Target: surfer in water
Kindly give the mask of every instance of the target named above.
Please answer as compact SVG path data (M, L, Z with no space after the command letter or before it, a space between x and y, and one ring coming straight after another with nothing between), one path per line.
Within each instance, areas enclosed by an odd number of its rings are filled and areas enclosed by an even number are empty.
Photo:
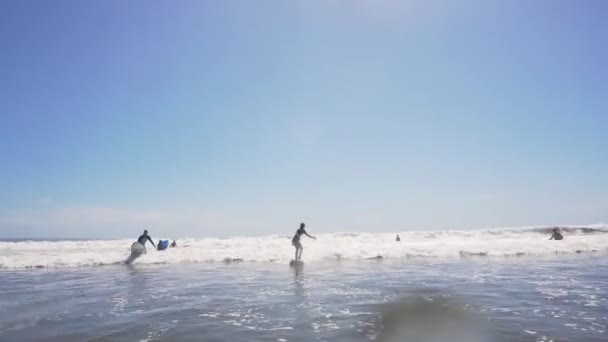
M154 243L149 235L147 230L144 230L143 234L138 238L138 240L131 245L131 253L129 257L125 260L125 264L129 265L132 263L142 255L147 253L145 246L146 242L148 241L154 246L155 250L157 247Z
M296 232L292 240L292 245L296 248L295 255L295 261L300 261L303 249L303 248L300 242L300 238L303 234L311 238L316 240L316 237L309 235L305 230L305 224L301 223L299 228Z
M562 234L561 233L558 228L554 228L553 231L553 233L549 240L562 240L564 238Z
M157 248L150 236L148 234L148 230L144 230L143 234L139 236L139 237L137 242L145 247L146 242L148 241L153 245L155 249Z

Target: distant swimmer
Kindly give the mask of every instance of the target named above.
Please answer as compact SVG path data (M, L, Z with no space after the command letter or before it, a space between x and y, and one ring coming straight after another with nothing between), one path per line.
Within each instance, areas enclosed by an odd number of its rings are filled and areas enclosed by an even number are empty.
M398 242L402 241L401 240L399 235L396 235L396 241Z
M562 234L561 233L558 228L554 228L553 231L553 233L549 240L562 240L564 238Z
M143 234L140 236L139 237L137 242L145 247L146 242L148 241L153 245L155 249L157 248L156 246L149 235L147 230L144 230Z
M316 237L309 235L305 230L305 224L301 223L299 228L296 232L292 240L292 245L296 248L295 255L295 261L300 261L303 249L303 248L300 242L300 238L303 234L311 238L316 240Z
M170 246L172 248L173 248L177 247L176 240L173 240L173 241Z

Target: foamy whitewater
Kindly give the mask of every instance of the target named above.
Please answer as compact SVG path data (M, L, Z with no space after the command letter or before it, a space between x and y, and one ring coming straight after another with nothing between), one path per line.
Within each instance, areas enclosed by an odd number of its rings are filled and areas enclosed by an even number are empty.
M547 255L559 253L584 253L608 250L608 224L600 224L589 226L559 226L566 239L560 241L547 241L553 227L534 227L455 231L376 233L351 233L317 234L317 240L303 238L304 251L303 259L307 261L336 260L354 260L376 258L453 257ZM293 258L294 250L290 242L291 236L275 236L237 237L225 239L210 238L198 239L178 239L178 248L171 248L164 251L156 251L148 244L148 253L135 262L143 264L163 264L246 261L255 262L287 262ZM0 269L43 267L53 268L104 265L121 263L129 254L129 248L134 239L124 240L36 241L0 242ZM400 234L401 242L395 242L395 234ZM165 238L151 234L155 240Z

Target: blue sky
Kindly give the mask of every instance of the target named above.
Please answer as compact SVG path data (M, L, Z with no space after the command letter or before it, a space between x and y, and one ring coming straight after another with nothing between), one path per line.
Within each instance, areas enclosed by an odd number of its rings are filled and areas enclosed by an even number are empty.
M303 220L312 232L351 231L383 231L608 222L608 44L608 4L604 1L238 1L55 1L7 0L0 3L0 237L89 237L112 238L136 236L145 225L155 234L168 237L291 234Z

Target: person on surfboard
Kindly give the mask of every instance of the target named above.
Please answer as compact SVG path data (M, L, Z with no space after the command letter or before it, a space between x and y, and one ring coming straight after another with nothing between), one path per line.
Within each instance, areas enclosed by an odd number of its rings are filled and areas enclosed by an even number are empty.
M145 247L146 242L148 241L153 245L155 249L157 248L150 236L148 234L148 230L144 230L143 234L140 236L139 237L137 242Z
M155 249L157 248L149 235L147 230L144 230L143 234L139 236L138 240L131 245L131 255L125 260L125 264L129 265L142 255L147 253L145 246L146 242L148 241L153 245Z
M301 235L305 235L311 238L316 240L316 237L309 235L305 230L305 224L301 223L299 228L296 232L292 240L292 245L296 248L295 255L295 261L300 261L303 249L303 248L300 242L300 239Z

